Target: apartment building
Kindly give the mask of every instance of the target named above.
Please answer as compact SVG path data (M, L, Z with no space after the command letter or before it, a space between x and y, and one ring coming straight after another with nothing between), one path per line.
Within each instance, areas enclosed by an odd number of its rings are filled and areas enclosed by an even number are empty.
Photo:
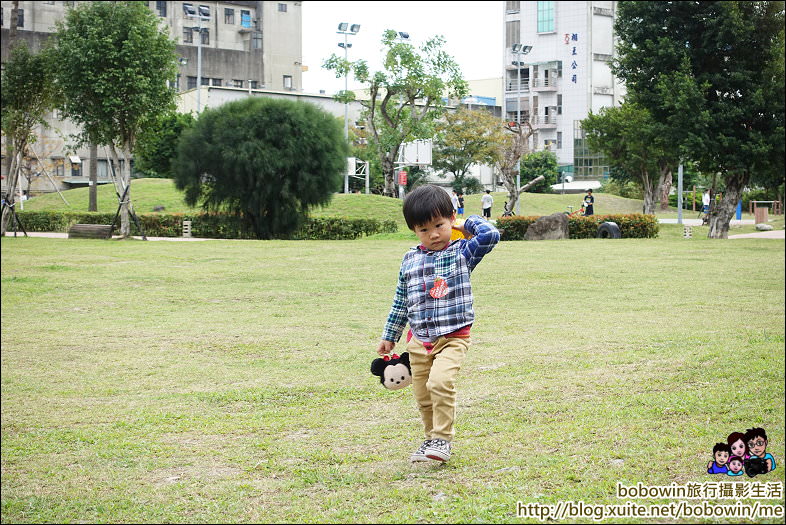
M624 86L612 74L609 62L613 59L615 39L613 25L617 1L506 1L504 14L505 36L503 55L504 65L504 115L507 120L514 122L529 120L533 126L532 146L537 150L548 149L555 152L562 171L572 173L576 180L598 180L608 176L608 164L603 157L588 150L580 122L592 111L596 113L603 107L619 106L625 95Z
M160 19L175 42L179 71L173 87L180 92L196 92L197 86L218 86L245 90L268 89L285 92L300 92L302 84L302 23L301 2L279 0L275 1L156 1L144 2ZM89 150L68 151L63 136L76 131L72 124L58 120L54 115L49 119L52 129L42 131L30 161L34 172L48 171L61 189L88 184ZM55 29L55 22L64 18L66 10L82 2L52 1L20 1L16 37L27 42L30 49L39 49ZM2 1L2 62L7 60L12 1ZM48 177L36 176L31 178L29 188L26 180L20 185L32 194L55 190ZM100 183L109 182L108 153L99 147L97 175ZM3 173L6 165L5 150L3 146Z

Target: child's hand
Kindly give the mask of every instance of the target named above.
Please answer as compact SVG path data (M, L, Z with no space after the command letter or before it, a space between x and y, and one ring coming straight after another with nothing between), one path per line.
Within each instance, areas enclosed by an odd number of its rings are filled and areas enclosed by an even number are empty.
M461 233L464 237L465 238L469 240L474 236L468 232L463 226L464 225L452 224L452 229L457 231Z
M391 354L394 348L396 343L392 342L393 341L382 340L379 344L377 349L377 353L381 356Z

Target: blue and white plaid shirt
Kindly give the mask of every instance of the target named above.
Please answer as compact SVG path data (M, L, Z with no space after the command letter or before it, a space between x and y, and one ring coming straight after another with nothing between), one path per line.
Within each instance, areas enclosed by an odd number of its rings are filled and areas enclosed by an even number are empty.
M452 333L474 322L473 299L470 281L470 273L482 259L499 241L500 235L497 229L483 218L473 214L464 223L465 230L474 236L469 240L461 239L453 241L444 250L430 251L421 246L413 248L405 254L401 267L393 304L384 329L382 339L394 342L399 340L408 321L415 338L423 342L432 342L441 336ZM436 293L437 299L430 294L437 278L441 278L447 283L447 292Z

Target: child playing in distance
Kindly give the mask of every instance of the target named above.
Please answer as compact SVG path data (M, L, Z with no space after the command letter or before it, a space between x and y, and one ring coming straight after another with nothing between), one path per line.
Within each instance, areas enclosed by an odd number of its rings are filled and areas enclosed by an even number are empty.
M455 215L451 198L445 190L432 184L415 188L404 200L403 213L408 226L415 232L421 244L404 254L393 303L377 351L379 355L391 354L408 321L410 328L407 338L414 393L424 426L425 440L409 459L413 462L433 460L446 461L450 458L454 427L456 390L455 381L470 344L470 329L474 320L473 302L470 274L480 261L498 243L500 236L496 228L479 216L470 216L462 226L454 226ZM459 231L467 238L450 241L453 228Z

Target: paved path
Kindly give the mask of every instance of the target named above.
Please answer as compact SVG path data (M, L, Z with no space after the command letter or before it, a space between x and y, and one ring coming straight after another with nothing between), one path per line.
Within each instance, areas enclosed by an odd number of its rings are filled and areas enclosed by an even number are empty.
M233 240L231 239L213 239L189 237L152 237L148 236L147 239L151 241L197 241L220 240ZM68 234L60 232L30 232L27 234L31 237L65 238L68 239ZM15 233L11 232L6 232L6 236L13 237ZM16 235L23 238L25 234L20 231ZM142 240L142 236L133 236L134 239ZM113 236L113 239L119 239L121 236Z

